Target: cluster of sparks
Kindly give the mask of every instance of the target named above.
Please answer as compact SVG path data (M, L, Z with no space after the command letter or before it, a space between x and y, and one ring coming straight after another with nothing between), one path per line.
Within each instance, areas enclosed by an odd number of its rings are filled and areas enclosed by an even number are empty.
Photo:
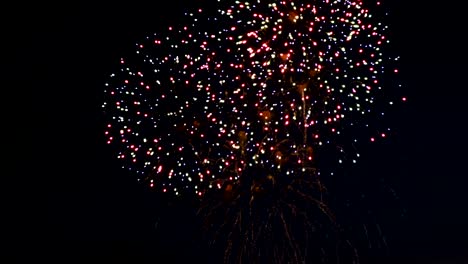
M145 38L136 45L136 53L120 60L120 69L111 75L106 86L106 100L102 106L108 118L105 131L107 143L114 146L123 164L151 187L178 195L187 192L202 196L210 189L237 183L251 169L263 170L267 173L292 177L315 169L317 152L328 146L336 151L336 163L356 163L360 157L356 145L380 140L390 135L390 129L376 126L370 121L383 115L374 105L392 105L406 98L384 97L383 91L396 88L387 86L399 71L395 66L398 58L386 55L385 48L390 42L385 34L387 27L369 12L362 0L272 1L255 0L248 1L221 1L216 11L197 10L185 14L186 22Z

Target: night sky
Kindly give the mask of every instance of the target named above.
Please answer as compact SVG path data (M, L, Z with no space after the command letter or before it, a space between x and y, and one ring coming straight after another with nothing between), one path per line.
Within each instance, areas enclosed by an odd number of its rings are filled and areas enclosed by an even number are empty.
M131 174L122 169L105 143L101 107L106 77L122 55L132 49L138 39L172 23L189 1L194 6L206 4L210 0L196 1L174 0L164 6L137 1L104 4L87 2L53 3L11 7L11 11L18 14L9 23L7 43L8 80L12 81L4 100L11 135L5 138L8 154L15 159L10 163L13 182L5 187L15 191L6 196L13 219L8 237L12 257L22 259L27 253L64 263L86 263L99 258L105 263L183 263L189 262L208 263L210 255L197 235L196 220L193 207L186 201L169 200L140 186ZM396 214L385 219L381 226L387 227L390 250L389 263L468 263L468 203L466 172L464 168L466 141L464 89L466 85L462 80L466 62L463 22L460 9L445 2L407 1L398 0L385 3L390 9L390 36L401 57L401 76L407 88L408 104L403 108L400 119L394 120L398 136L390 144L372 148L373 154L365 157L359 171L361 178L379 174L395 190L398 200L389 205L384 201L375 201L374 207L390 206L388 211Z

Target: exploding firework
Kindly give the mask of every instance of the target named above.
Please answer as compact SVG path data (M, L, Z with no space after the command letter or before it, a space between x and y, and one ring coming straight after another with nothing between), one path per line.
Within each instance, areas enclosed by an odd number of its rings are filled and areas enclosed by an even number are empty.
M331 161L334 166L352 165L359 160L359 146L388 136L391 132L380 119L384 116L381 110L402 100L394 96L398 85L395 81L397 58L385 54L389 41L386 36L387 27L368 11L378 7L379 3L368 6L362 1L259 1L222 1L215 10L198 10L186 13L180 24L148 37L136 44L136 53L120 60L120 70L112 74L106 84L106 100L103 107L109 121L105 132L108 144L113 145L122 164L137 175L139 180L159 191L178 195L191 194L206 198L200 210L209 226L216 226L211 235L225 234L228 239L224 244L226 262L257 262L261 259L280 263L310 261L312 255L327 260L333 239L323 229L336 231L335 217L326 202L326 189L321 180L321 168ZM356 256L351 246L344 246L352 256ZM309 248L320 249L313 253Z

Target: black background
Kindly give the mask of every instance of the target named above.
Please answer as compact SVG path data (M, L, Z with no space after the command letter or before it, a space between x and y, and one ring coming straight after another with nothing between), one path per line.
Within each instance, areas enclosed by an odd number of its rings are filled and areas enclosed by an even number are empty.
M172 23L187 5L197 6L212 2L175 0L168 3L133 1L119 3L67 2L31 4L19 3L4 9L4 63L7 69L3 84L4 132L4 152L8 158L5 167L5 216L12 220L5 224L8 255L19 261L28 257L56 260L65 263L88 263L99 259L106 263L141 263L145 260L154 263L207 262L209 253L196 239L193 210L190 206L164 199L142 189L129 174L121 170L104 143L100 108L105 78L122 54L132 49L135 42L147 33ZM466 79L466 59L462 9L448 2L408 1L397 0L386 3L391 13L390 25L393 43L401 55L401 73L408 90L409 101L397 123L398 137L391 147L385 147L366 161L368 174L385 174L398 195L401 205L408 213L390 229L391 263L468 263L468 215L467 174L463 166L466 156L465 99Z

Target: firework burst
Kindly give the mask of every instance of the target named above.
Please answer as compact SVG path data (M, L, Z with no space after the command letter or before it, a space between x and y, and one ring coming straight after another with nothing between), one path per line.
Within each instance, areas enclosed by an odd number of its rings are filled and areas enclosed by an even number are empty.
M394 65L397 59L384 53L389 42L385 34L387 28L368 9L378 7L379 3L368 6L362 1L323 1L290 1L220 2L215 10L188 12L180 24L148 37L136 44L136 53L120 60L120 70L110 76L106 89L106 100L103 107L109 121L105 132L108 144L113 145L122 164L137 175L139 180L160 191L178 195L193 194L205 198L199 213L204 216L213 236L226 235L228 239L225 245L225 262L244 262L275 261L279 263L312 261L312 255L331 262L330 255L336 256L337 245L332 243L338 234L335 216L327 205L325 187L321 180L322 160L332 161L335 166L345 166L356 163L359 158L359 145L385 138L391 133L379 120L383 114L380 110L399 101L391 92L384 92L398 87L393 81L398 71ZM353 260L357 259L354 249L345 243L341 246Z

